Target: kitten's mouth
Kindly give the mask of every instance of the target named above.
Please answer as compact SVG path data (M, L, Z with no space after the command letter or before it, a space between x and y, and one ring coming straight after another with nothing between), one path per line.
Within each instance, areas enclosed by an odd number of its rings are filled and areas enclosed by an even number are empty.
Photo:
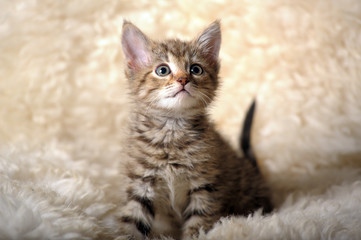
M187 90L183 88L183 89L179 91L175 94L174 94L173 98L179 95L180 94L186 94L191 96L191 95Z

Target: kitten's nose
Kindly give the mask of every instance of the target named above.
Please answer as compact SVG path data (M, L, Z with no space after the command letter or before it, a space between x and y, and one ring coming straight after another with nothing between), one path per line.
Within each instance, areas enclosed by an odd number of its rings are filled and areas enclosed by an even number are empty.
M180 77L176 80L183 86L185 86L189 81L187 77Z

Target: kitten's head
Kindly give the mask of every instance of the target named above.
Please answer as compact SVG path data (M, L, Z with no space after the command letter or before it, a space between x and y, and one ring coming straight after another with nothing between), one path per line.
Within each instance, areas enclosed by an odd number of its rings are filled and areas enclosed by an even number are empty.
M205 108L213 100L218 84L218 80L219 62L218 58L221 40L220 24L217 20L207 28L194 40L189 42L185 42L180 40L167 40L163 42L157 42L150 39L135 26L129 22L125 21L123 26L122 39L122 45L126 63L126 75L129 81L132 93L135 97L136 101L144 104L148 107L162 110L166 112L183 114L188 113L196 113Z

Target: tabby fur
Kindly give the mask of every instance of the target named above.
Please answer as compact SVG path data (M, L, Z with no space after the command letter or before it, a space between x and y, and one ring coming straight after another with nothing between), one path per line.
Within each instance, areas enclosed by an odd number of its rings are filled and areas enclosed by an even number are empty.
M260 208L270 212L269 191L257 167L249 159L240 157L215 130L206 113L206 107L214 98L218 86L219 54L221 39L220 23L216 21L207 28L194 41L168 40L160 42L151 40L132 23L124 21L122 36L122 45L126 63L126 75L129 81L130 94L133 104L130 115L127 157L124 161L124 174L127 179L124 183L128 199L122 208L120 228L124 239L140 239L170 236L176 239L192 239L198 236L200 228L207 232L220 217L231 215L247 215Z

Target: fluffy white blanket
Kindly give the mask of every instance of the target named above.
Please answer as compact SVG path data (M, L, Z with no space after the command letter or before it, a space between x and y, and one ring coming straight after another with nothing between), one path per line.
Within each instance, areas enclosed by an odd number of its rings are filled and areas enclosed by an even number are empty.
M259 100L252 135L252 143L264 173L270 183L277 208L269 217L257 213L253 216L222 219L209 233L200 235L202 239L361 239L361 1L300 0L174 1L79 0L65 1L43 0L1 0L0 5L0 239L96 239L115 238L118 234L118 217L121 181L117 167L122 158L122 129L127 117L126 83L123 74L123 58L119 41L123 18L131 20L148 34L156 38L177 37L189 39L214 20L221 19L223 38L221 53L222 63L221 75L223 84L218 97L210 112L220 132L236 147L245 111L254 96Z

